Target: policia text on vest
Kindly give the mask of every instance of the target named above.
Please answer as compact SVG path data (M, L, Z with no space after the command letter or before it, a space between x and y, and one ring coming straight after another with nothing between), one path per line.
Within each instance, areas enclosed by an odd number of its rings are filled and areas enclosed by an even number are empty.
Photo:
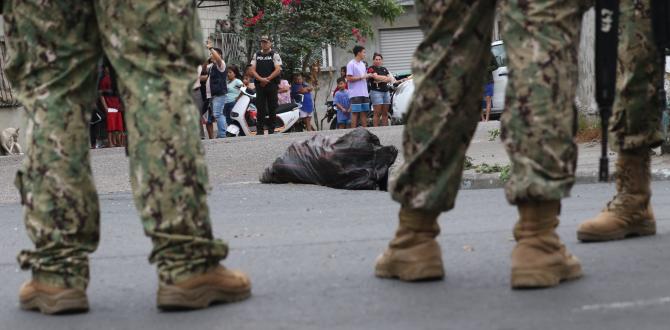
M282 62L278 53L271 49L264 51L260 51L255 54L251 64L255 70L256 78L269 78L269 82L265 83L261 82L257 84L257 93L256 104L258 112L257 121L257 134L260 135L264 134L264 129L267 125L268 133L270 134L274 133L274 129L276 118L276 111L278 104L278 85L280 81L279 75Z

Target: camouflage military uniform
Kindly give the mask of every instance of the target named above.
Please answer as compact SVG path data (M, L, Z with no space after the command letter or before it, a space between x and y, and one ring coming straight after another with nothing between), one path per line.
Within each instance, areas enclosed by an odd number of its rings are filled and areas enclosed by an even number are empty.
M140 213L146 235L152 239L153 248L149 261L157 263L160 280L169 284L209 270L228 254L226 243L213 238L206 199L208 176L202 148L197 133L198 113L190 96L193 67L205 57L199 25L193 2L189 0L119 0L69 1L5 0L5 26L10 57L7 73L17 90L28 115L28 151L24 165L15 179L25 210L27 232L37 247L32 251L22 251L18 258L23 269L32 269L34 278L43 283L59 287L86 288L89 276L88 255L97 248L99 237L99 204L91 174L88 146L88 125L91 114L87 106L96 96L96 65L104 53L118 72L122 97L125 103L130 162L130 178L136 206Z
M625 0L620 2L620 42L618 50L617 94L609 127L610 133L610 147L616 151L623 151L641 148L655 147L661 144L663 140L663 136L660 126L662 113L656 109L661 109L657 87L664 74L663 64L658 62L659 56L653 36L651 21L651 7L650 0Z
M404 134L405 164L395 173L392 183L392 197L406 207L429 211L445 211L452 208L461 180L465 153L480 118L480 104L483 93L484 76L490 53L490 38L496 0L461 1L457 0L417 0L416 5L426 36L416 51L413 66L418 91L410 107ZM506 99L506 110L502 117L502 138L512 162L511 178L506 186L507 199L512 203L534 200L541 201L558 200L567 196L574 182L577 148L573 138L576 130L576 118L573 103L577 81L577 48L582 15L589 1L567 0L507 0L502 2L503 37L508 55L510 73ZM622 0L621 32L618 88L620 96L616 103L610 129L616 149L653 146L661 141L656 93L653 82L662 71L655 61L656 51L652 41L649 19L649 0Z

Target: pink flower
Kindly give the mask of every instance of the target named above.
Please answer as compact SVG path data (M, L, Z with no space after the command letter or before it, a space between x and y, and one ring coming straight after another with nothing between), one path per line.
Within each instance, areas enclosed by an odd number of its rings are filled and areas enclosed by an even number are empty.
M352 28L352 34L355 38L359 44L365 44L366 42L366 38L361 34L360 30L356 28Z
M245 28L246 27L250 27L255 25L262 19L264 15L264 11L263 10L259 10L256 16L254 16L250 18L243 18Z

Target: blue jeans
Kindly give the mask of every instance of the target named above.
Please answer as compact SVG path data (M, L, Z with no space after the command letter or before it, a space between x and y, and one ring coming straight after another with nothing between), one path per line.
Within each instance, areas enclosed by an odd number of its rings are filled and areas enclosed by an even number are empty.
M226 137L226 128L227 126L225 117L223 111L225 104L226 97L225 96L213 96L212 101L212 108L214 117L216 120L218 133L217 131L217 138L222 138Z

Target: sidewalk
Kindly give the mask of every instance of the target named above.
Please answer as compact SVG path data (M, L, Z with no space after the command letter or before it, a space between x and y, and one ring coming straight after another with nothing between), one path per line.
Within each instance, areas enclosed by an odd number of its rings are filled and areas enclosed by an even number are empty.
M503 166L509 165L509 159L499 138L489 142L489 132L500 128L500 122L493 121L485 123L480 123L467 153L475 166L484 163L491 165L497 164ZM576 178L576 183L593 183L598 182L599 161L601 150L599 142L578 144L579 151ZM500 177L500 173L478 173L473 169L464 171L462 183L462 189L477 189L498 188L503 186L504 182ZM670 180L670 155L658 156L659 150L655 149L656 155L652 157L652 180L657 181ZM614 174L614 165L616 158L616 153L610 150L609 155L610 175Z
M267 136L230 138L204 141L211 185L215 187L219 185L257 182L262 171L284 152L291 143L305 140L314 133L301 133L279 134ZM130 192L128 172L128 161L123 148L91 150L91 160L97 191L102 194ZM489 131L498 129L501 124L497 121L480 123L467 153L474 165L488 164L509 165L509 160L499 137L489 142ZM590 183L597 182L600 151L599 143L579 145L577 176L577 183ZM23 156L0 157L0 203L15 203L19 201L19 196L13 184L15 175ZM471 170L465 170L461 188L470 189L499 188L505 184L498 173L484 174ZM382 144L396 146L401 152L391 171L396 170L403 160L402 153L402 134L403 126L380 127L369 130L378 136ZM653 180L670 180L670 155L652 157ZM349 130L319 131L326 136L339 136L346 134ZM610 156L611 174L616 155L612 152Z

